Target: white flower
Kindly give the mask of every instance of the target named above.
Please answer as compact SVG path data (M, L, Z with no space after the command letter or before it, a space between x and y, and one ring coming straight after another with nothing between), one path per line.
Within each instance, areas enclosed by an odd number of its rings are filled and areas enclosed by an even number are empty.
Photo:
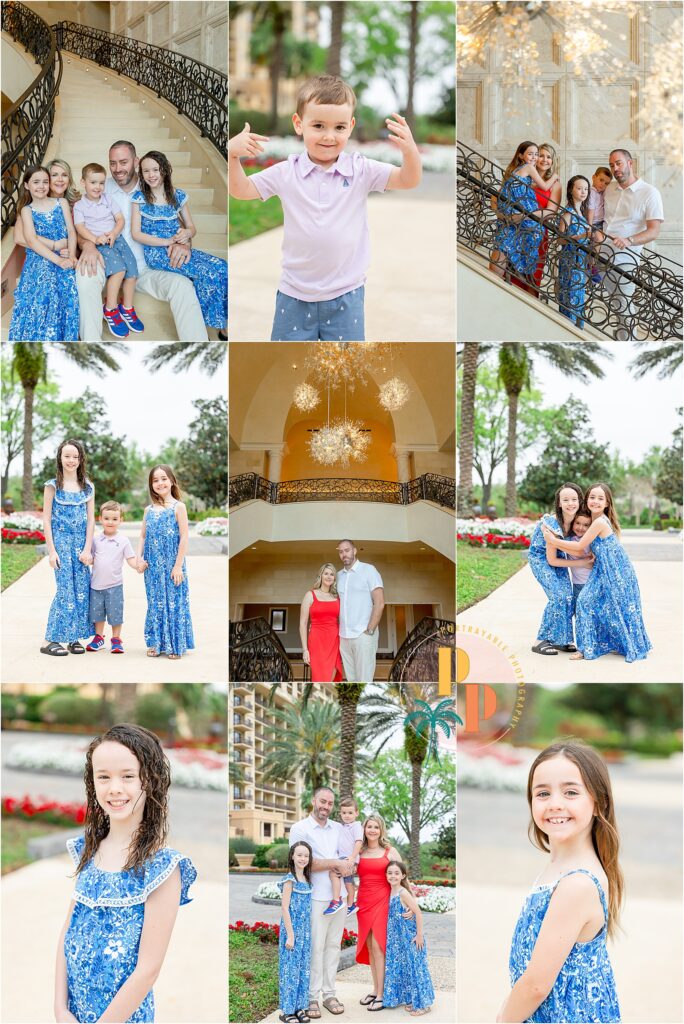
M43 519L27 513L23 514L15 513L8 516L2 516L2 528L43 532Z
M423 169L429 171L453 173L455 169L455 147L451 145L431 145L421 144L419 147ZM379 140L363 144L351 139L347 147L348 152L360 152L367 157L400 166L402 162L401 152L390 141ZM302 153L302 143L296 136L280 137L271 136L269 141L263 145L265 158L286 159L289 155Z
M487 519L456 519L456 531L460 534L470 534L476 536L482 536L497 531L504 534L531 537L537 524L536 522L521 523L510 519L496 519L492 521Z
M454 909L456 903L455 890L449 887L433 886L420 886L416 895L417 903L421 910L431 912L443 913Z
M125 949L123 944L120 940L110 939L107 946L104 950L104 954L116 959L120 956L124 955Z
M270 881L265 881L260 884L257 889L255 895L260 898L266 899L281 900L281 893L275 882Z
M201 536L228 536L228 517L212 517L199 522L196 526L195 533Z

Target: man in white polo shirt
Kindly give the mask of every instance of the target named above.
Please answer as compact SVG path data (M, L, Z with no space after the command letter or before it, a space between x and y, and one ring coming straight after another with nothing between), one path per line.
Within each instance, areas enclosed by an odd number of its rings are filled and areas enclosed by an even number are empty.
M643 245L657 239L664 219L662 198L657 188L636 177L630 152L623 149L615 149L609 155L609 165L614 177L604 191L604 242L612 251L612 266L605 275L603 284L610 297L611 308L618 314L619 322L615 336L617 340L629 340L632 334L631 322L632 316L631 299L637 283L624 276L620 270L635 274L638 270Z
M353 862L338 858L337 852L342 832L342 824L329 820L334 806L334 793L327 787L319 787L314 791L311 815L293 824L289 836L289 847L299 841L308 842L313 852L312 872L311 951L310 974L310 1003L307 1013L311 1020L321 1018L319 998L322 991L323 1006L333 1014L340 1015L345 1009L335 996L337 974L346 915L342 913L323 915L333 896L329 872L336 871L343 877L353 874L356 868Z
M345 539L339 542L337 548L343 567L337 574L337 588L340 599L340 615L339 624L340 648L346 680L350 682L372 682L374 678L378 639L378 629L384 607L384 593L382 577L373 565L357 560L357 550L351 540Z

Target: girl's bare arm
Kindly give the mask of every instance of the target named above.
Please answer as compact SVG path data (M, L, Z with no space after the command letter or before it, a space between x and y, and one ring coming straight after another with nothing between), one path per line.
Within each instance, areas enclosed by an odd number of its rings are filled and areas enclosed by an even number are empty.
M289 910L290 900L293 889L293 882L287 880L283 887L281 906L281 911L288 941L293 942L290 948L294 948L294 931Z
M55 1022L73 1022L78 1020L68 1009L68 992L66 958L64 952L64 939L69 926L75 902L72 900L63 926L59 936L56 959L54 1005Z
M175 584L179 584L182 582L183 564L188 545L189 529L187 511L185 504L180 501L175 507L175 513L179 528L179 546L175 563L172 570L172 579Z

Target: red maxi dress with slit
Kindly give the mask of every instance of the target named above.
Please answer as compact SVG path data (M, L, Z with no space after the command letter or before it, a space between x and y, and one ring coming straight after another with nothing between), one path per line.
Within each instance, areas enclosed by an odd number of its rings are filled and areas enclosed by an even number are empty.
M308 649L310 657L311 682L337 682L343 680L343 666L340 653L339 630L340 599L321 601L312 589L313 600L310 609L310 630L308 636Z
M376 858L360 857L358 864L358 875L360 883L357 895L357 911L358 933L356 963L370 964L368 948L366 942L368 934L372 931L374 937L385 953L386 946L386 935L389 906L389 900L391 888L385 876L389 858L389 849L385 848L383 857Z

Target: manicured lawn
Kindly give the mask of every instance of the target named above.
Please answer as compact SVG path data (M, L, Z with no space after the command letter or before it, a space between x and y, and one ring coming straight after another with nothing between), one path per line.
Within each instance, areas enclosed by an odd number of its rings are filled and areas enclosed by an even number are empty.
M22 576L26 571L39 561L42 556L37 553L35 546L4 543L1 546L1 583L3 591Z
M2 875L31 863L32 858L28 855L27 844L29 840L40 836L44 836L57 831L63 831L70 826L34 821L29 821L9 816L2 816Z
M243 1024L260 1021L276 1009L279 1005L278 966L278 945L273 943L264 943L254 936L230 931L229 936L229 1021Z
M254 237L283 223L283 212L279 197L273 197L265 202L257 199L248 201L235 199L231 197L229 201L229 239L231 244ZM257 172L257 168L248 167L244 169L248 176Z
M457 542L457 613L463 611L486 597L526 564L526 555L516 550L504 550L475 548L464 542Z

